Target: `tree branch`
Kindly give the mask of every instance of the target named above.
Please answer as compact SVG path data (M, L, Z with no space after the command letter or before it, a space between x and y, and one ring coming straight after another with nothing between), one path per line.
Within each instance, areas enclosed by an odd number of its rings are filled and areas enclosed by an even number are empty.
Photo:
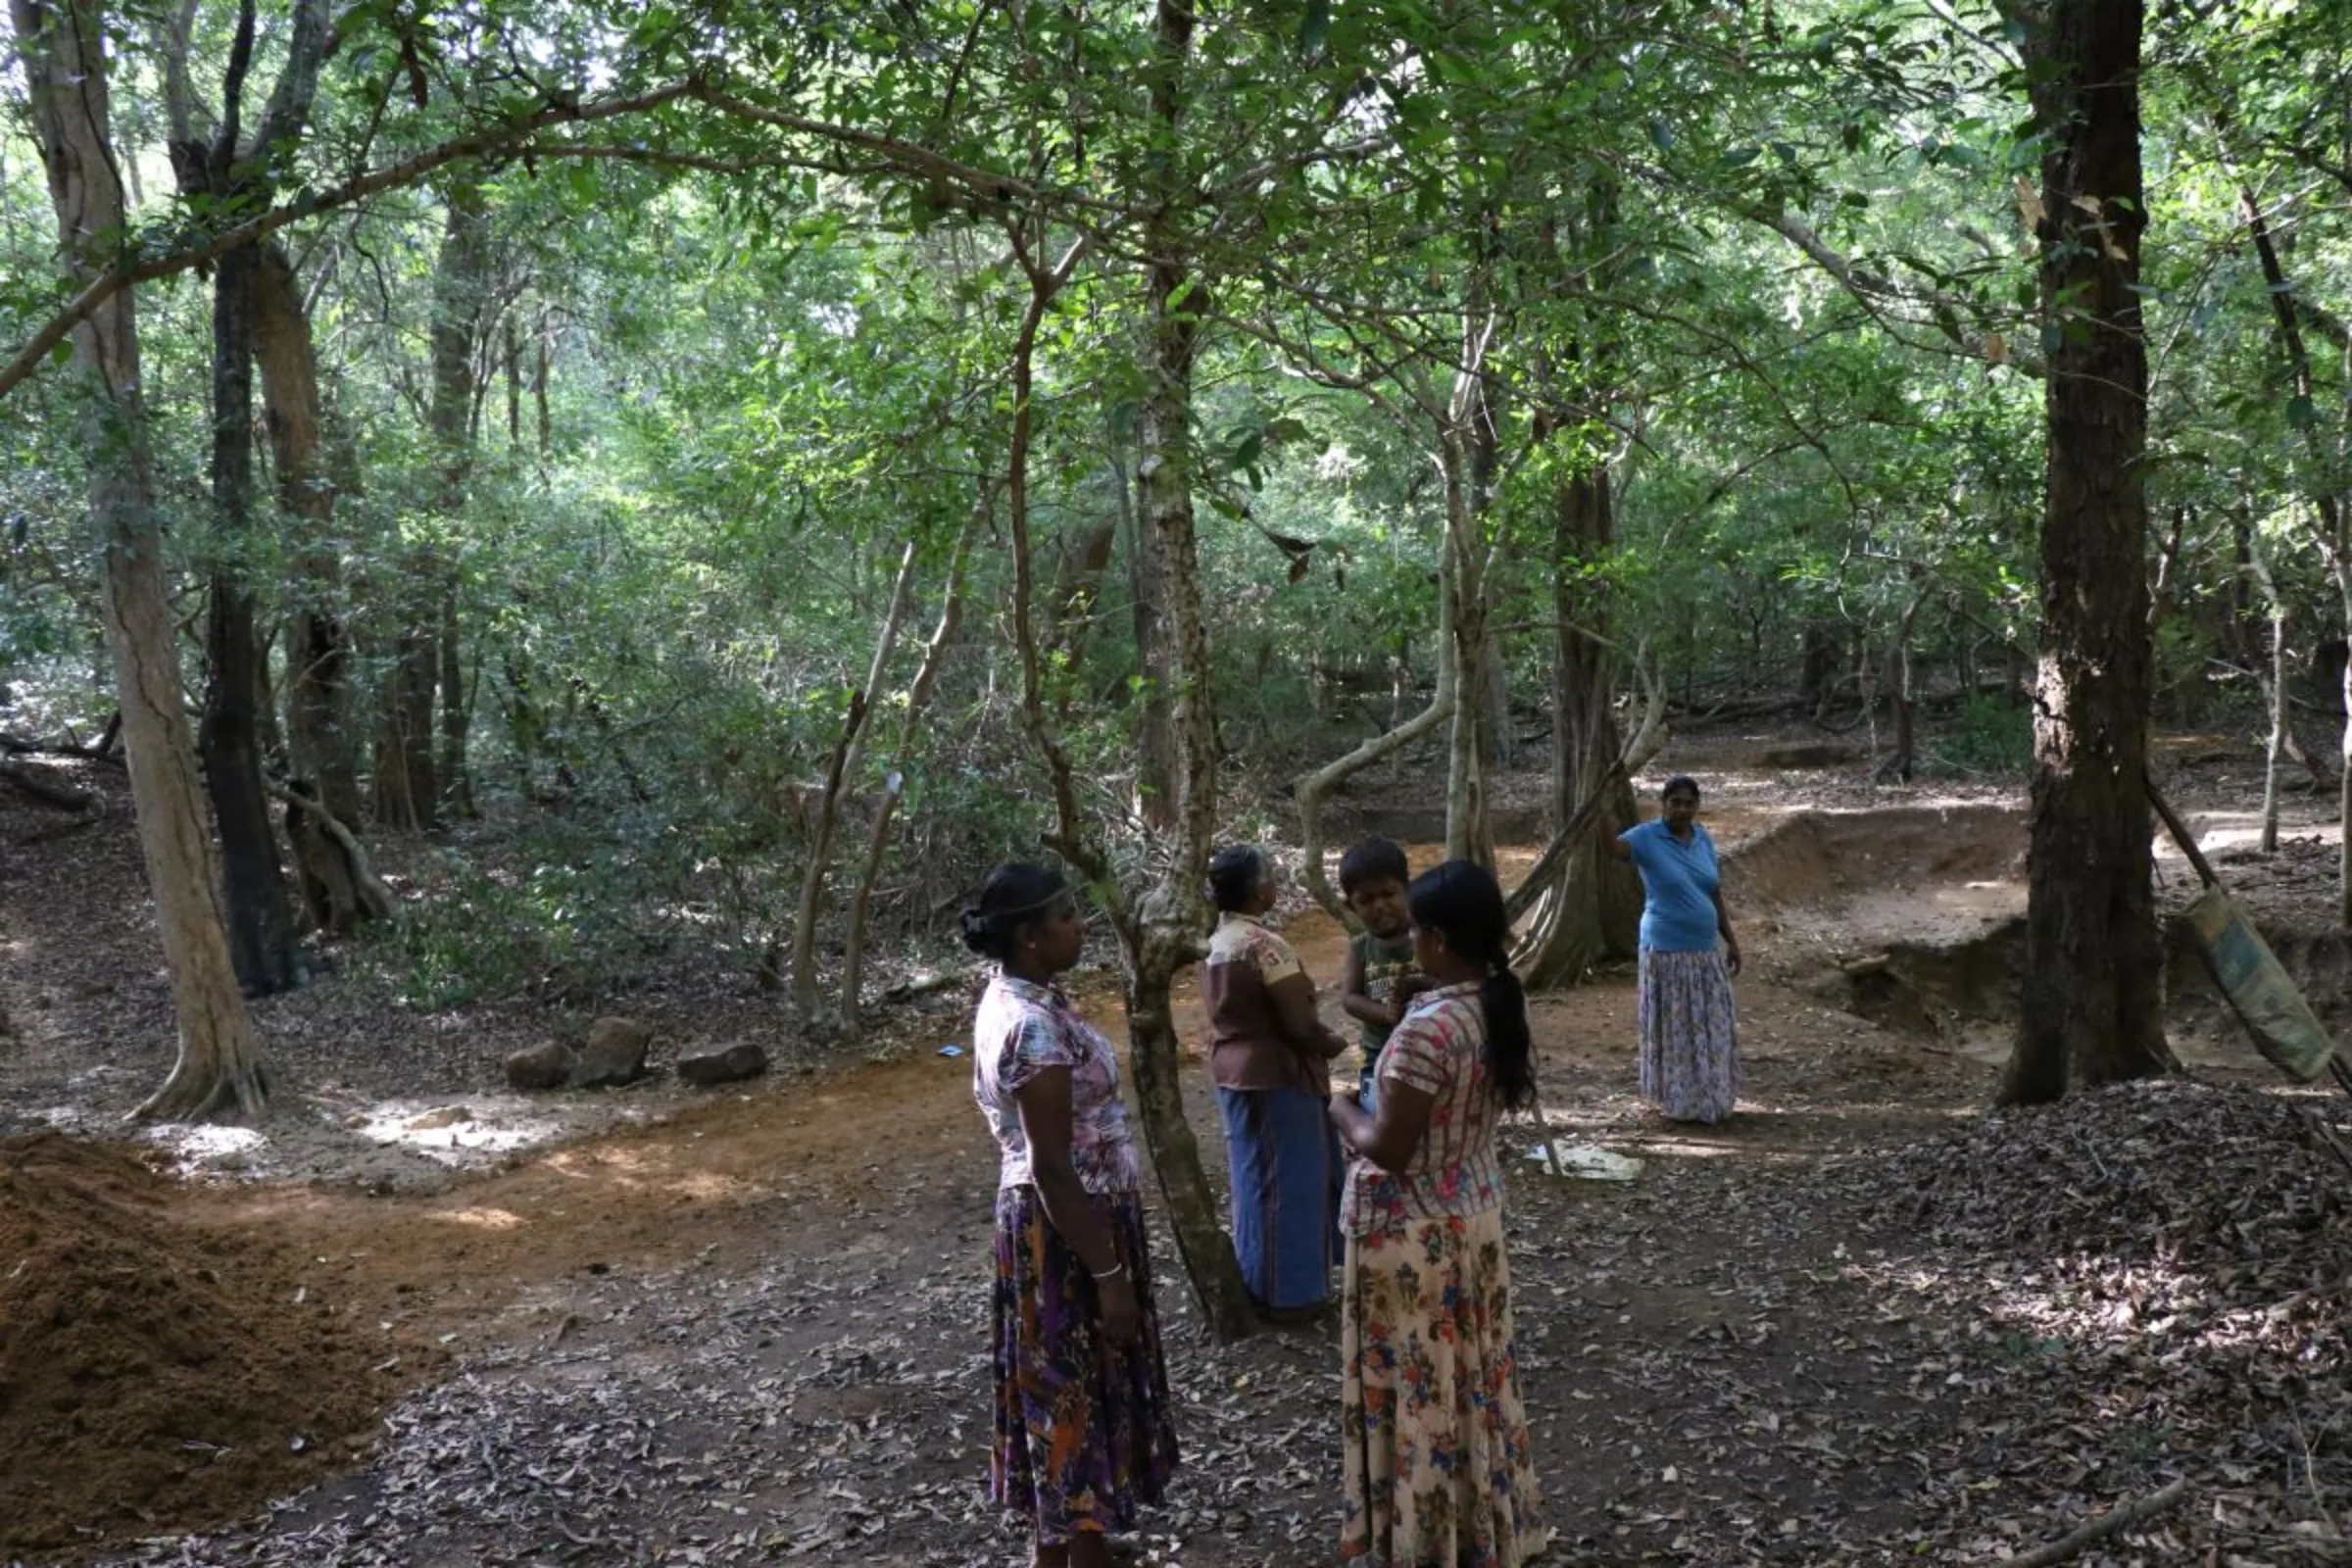
M116 267L98 275L43 325L0 371L0 398L30 376L52 351L97 308L124 288L185 271L309 217L346 207L379 193L411 185L447 165L508 148L523 138L557 124L605 121L654 109L689 96L696 84L681 80L642 93L587 104L550 103L500 124L458 137L389 167L353 178L322 193L303 193L216 234L176 250Z

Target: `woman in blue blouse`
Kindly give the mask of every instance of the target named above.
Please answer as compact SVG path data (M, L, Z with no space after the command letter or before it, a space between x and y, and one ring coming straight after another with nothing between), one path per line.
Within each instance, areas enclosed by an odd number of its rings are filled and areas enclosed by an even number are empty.
M1713 1124L1732 1114L1740 1078L1731 978L1741 969L1741 953L1721 896L1719 860L1712 839L1695 820L1701 795L1694 779L1677 774L1662 789L1662 816L1630 829L1609 845L1613 854L1636 864L1646 896L1640 931L1639 993L1640 1093L1672 1120Z

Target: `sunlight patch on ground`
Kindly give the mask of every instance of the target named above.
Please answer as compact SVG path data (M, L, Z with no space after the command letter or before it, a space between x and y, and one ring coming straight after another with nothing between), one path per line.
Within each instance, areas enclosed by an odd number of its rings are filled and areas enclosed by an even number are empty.
M253 1128L216 1125L164 1125L145 1129L141 1139L170 1151L183 1170L232 1156L250 1154L267 1145L267 1135Z
M2232 849L2258 847L2261 836L2261 812L2253 811L2200 810L2192 814L2191 825L2201 846L2209 855ZM2341 843L2341 824L2328 820L2305 823L2282 820L2280 827L2281 840L2314 840L2329 845ZM2157 834L2154 853L2159 859L2185 859L2180 851L2168 834Z
M468 1207L460 1209L434 1212L429 1217L438 1221L481 1229L500 1231L518 1229L524 1224L522 1217L508 1209L496 1207Z
M396 1146L448 1165L465 1164L482 1155L524 1150L565 1133L564 1121L516 1097L485 1096L455 1103L401 1100L378 1102L354 1117L351 1126L360 1137L380 1146Z

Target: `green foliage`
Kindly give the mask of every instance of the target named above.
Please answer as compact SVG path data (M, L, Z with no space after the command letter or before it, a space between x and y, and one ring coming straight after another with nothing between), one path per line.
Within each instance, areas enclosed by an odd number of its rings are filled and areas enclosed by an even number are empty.
M2023 781L2032 767L2034 752L2034 725L2031 708L1982 693L1966 696L1951 718L1936 727L1927 747L1932 771L1937 766L1971 776Z
M284 189L316 192L471 133L497 146L282 231L311 302L338 489L332 521L222 535L208 502L210 292L192 272L139 289L157 471L178 576L231 564L258 585L269 620L327 612L354 638L352 730L373 734L405 643L451 622L479 828L460 823L405 923L376 948L415 1004L642 982L665 964L708 962L748 978L790 919L822 783L909 544L916 586L829 865L840 890L887 773L904 771L904 813L876 894L881 931L923 938L991 858L1035 852L1048 812L1007 639L1009 351L1036 267L1087 245L1038 333L1027 495L1050 711L1122 869L1158 869L1134 814L1142 688L1137 609L1145 268L1160 238L1182 249L1181 314L1198 335L1189 453L1215 710L1234 799L1272 790L1425 703L1437 671L1439 573L1450 506L1484 546L1497 649L1522 696L1544 690L1562 612L1655 660L1694 710L1793 688L1807 645L1837 647L1841 714L1900 637L1928 693L2035 636L2044 405L2034 345L2082 328L2068 302L2041 303L2032 231L2040 155L2003 22L1986 6L1373 4L1200 10L1180 73L1142 9L486 4L456 13L351 7L302 141L272 152ZM2352 410L2344 377L2352 190L2340 169L2352 29L2345 6L2264 3L2158 16L2147 99L2152 557L2165 563L2160 665L2172 716L2201 712L2216 662L2244 662L2248 582L2257 556L2300 628L2333 627L2344 613L2318 537L2324 499L2352 493ZM0 405L0 680L85 696L95 612L74 395L52 376ZM131 13L116 82L125 168L141 180L129 251L164 256L239 216L171 195L159 14ZM0 166L0 328L22 341L63 297L36 166L16 138ZM1956 769L2016 778L2032 753L2023 709L1974 695L1928 744ZM903 758L900 721L956 539L974 541L963 632ZM434 333L459 305L469 439L460 473L429 432ZM460 177L480 183L489 261L453 298L443 237ZM698 92L630 116L507 135L502 124L694 76ZM218 96L235 9L196 7L194 87ZM1575 538L1564 498L1597 472L1613 499L1614 539ZM2287 276L2274 287L2248 243L2247 195L2260 201ZM2275 304L2302 322L2309 365L2289 364ZM257 81L284 48L267 25ZM1152 93L1184 100L1173 133Z

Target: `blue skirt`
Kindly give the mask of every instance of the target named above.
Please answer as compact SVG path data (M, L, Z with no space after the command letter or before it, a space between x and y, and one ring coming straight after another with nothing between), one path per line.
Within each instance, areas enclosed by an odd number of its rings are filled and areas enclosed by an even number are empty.
M1326 1099L1296 1088L1256 1091L1218 1088L1217 1095L1226 1133L1232 1172L1232 1219L1241 1271L1250 1295L1261 1307L1282 1310L1317 1306L1329 1298L1331 1271L1345 1253L1337 1219L1344 1167L1336 1131L1329 1122Z

